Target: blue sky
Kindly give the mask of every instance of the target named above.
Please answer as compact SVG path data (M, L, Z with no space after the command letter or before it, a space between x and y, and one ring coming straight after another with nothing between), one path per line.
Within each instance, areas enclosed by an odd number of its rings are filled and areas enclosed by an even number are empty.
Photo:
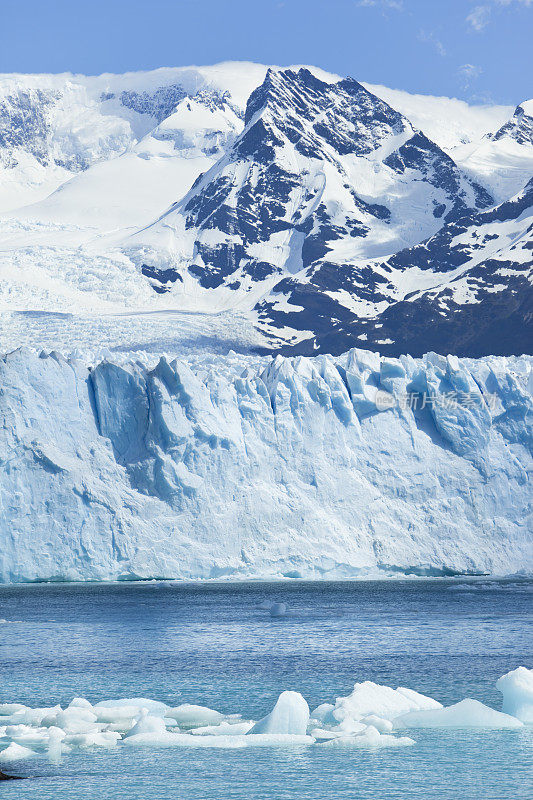
M79 72L93 74L192 64L208 64L223 60L250 60L273 64L309 63L358 79L415 92L459 97L475 102L516 103L533 96L533 0L150 0L23 0L0 0L0 72Z

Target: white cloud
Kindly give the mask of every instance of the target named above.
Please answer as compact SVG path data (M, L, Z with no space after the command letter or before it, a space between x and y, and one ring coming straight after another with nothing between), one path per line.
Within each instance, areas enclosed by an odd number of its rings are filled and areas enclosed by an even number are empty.
M446 50L444 46L440 40L436 36L434 32L421 30L418 35L418 39L423 42L427 43L431 45L435 48L439 55L446 56Z
M474 31L479 32L483 30L489 23L491 16L491 6L488 2L484 4L475 6L465 19ZM533 0L491 0L492 5L509 7L514 6L533 7Z
M463 89L468 89L477 78L479 78L483 71L479 66L467 63L459 67L457 71Z
M403 4L403 0L359 0L358 5L362 7L376 7L384 9L391 9L400 11L404 8Z
M478 32L484 29L488 25L490 17L491 11L490 7L485 5L477 5L466 18L466 20L474 30Z

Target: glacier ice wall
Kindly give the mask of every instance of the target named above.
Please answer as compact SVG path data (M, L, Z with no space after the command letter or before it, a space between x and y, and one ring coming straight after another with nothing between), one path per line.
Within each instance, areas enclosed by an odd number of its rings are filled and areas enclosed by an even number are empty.
M430 354L421 359L391 359L356 349L340 357L257 358L234 355L192 357L187 361L162 356L159 361L105 358L89 367L82 358L20 349L0 359L0 580L6 582L45 579L95 580L162 577L205 578L264 576L342 577L390 573L445 574L468 572L508 573L533 571L530 472L532 443L532 357L461 359ZM410 408L401 398L426 395L425 407ZM439 402L460 392L464 403Z

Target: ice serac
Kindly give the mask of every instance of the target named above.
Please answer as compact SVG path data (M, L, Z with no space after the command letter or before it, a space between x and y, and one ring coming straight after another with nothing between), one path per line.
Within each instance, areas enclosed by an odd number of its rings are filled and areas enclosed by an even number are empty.
M447 359L433 354L395 359L356 349L339 357L285 358L201 355L187 359L109 357L90 365L81 358L21 349L0 359L0 575L3 582L54 579L207 578L261 576L339 577L404 573L423 575L533 572L529 480L532 445L532 358Z

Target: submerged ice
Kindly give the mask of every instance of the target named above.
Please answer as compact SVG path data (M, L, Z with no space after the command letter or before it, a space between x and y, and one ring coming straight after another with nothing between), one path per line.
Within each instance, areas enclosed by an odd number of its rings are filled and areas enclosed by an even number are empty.
M424 575L533 572L529 472L532 442L532 358L485 358L476 361L428 354L422 359L384 357L357 349L339 357L283 358L202 355L188 360L108 357L94 361L21 349L0 360L0 580L5 582L46 579L220 578L230 576L342 577L406 573ZM272 616L283 616L286 610L279 604L270 606Z
M524 721L508 713L498 711L474 699L467 698L448 707L416 691L400 687L395 689L368 681L356 684L352 693L331 703L323 703L311 713L304 697L296 691L283 691L270 712L259 721L247 720L239 713L225 714L209 708L187 703L173 707L161 702L138 698L104 701L94 704L82 698L76 698L64 709L60 705L33 709L17 703L0 704L0 764L41 756L57 763L66 755L90 748L113 748L119 746L151 748L207 747L231 749L262 746L308 746L371 749L412 746L417 742L405 734L405 728L474 728L483 730L524 728ZM532 670L520 667L499 679L497 686L504 690L504 709L509 705L508 691L511 686L513 707L518 710L530 709Z

